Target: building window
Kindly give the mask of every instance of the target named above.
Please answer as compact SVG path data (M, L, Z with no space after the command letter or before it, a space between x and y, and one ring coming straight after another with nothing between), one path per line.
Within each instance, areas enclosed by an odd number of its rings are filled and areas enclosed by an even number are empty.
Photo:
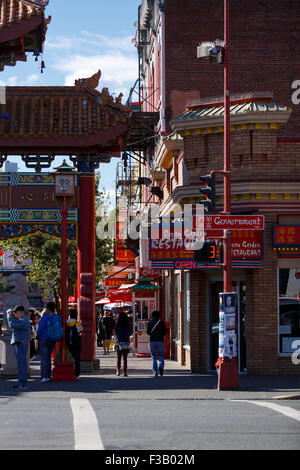
M166 276L168 277L165 277L165 319L166 321L170 321L170 313L171 309L170 298L170 287L171 285L170 280L170 276Z
M189 347L190 343L190 271L186 271L188 272L184 272L184 345Z
M300 268L296 268L280 269L278 270L279 306L279 353L282 354L291 355L295 350L295 346L293 343L300 340Z

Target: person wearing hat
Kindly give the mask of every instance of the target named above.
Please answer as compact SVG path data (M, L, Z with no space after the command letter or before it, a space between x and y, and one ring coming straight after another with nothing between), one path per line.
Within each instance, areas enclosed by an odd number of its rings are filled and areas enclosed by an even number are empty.
M30 322L28 317L23 306L19 305L12 310L11 309L7 311L7 316L9 327L13 330L12 334L11 343L14 347L14 350L17 362L18 372L18 384L14 388L25 390L27 389L27 380L28 358L28 349L30 338Z

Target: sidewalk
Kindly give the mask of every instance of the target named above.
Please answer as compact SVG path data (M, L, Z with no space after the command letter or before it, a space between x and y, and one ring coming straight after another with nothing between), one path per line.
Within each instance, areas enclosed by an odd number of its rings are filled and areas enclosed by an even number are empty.
M300 398L300 376L239 376L239 389L217 391L217 374L191 374L188 368L169 360L165 360L165 373L163 377L152 377L152 368L151 358L134 358L131 353L128 358L128 377L122 377L122 368L120 377L115 376L116 353L112 352L108 355L104 356L102 348L97 348L96 358L100 360L100 370L91 375L82 375L79 381L73 382L61 382L41 384L39 380L40 363L38 355L31 363L32 375L29 384L29 389L25 392L30 395L40 392L49 394L49 397L64 393L68 393L73 397L95 396L110 400L246 400L273 400L274 398L287 396ZM0 393L12 394L12 385L16 383L16 379L4 378L0 380Z

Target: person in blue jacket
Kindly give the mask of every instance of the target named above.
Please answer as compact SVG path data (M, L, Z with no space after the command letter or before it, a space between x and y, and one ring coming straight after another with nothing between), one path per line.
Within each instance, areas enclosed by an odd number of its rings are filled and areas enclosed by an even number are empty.
M51 317L51 316L55 315L55 302L48 302L46 310L41 319L39 325L37 333L37 339L39 340L41 361L41 382L43 383L51 381L51 355L55 347L56 342L50 341L48 337L48 323Z
M14 346L14 350L17 362L18 370L18 384L14 386L14 388L24 390L28 389L27 385L28 377L27 378L28 362L28 349L30 338L30 322L28 316L26 315L25 308L21 305L16 306L14 310L8 310L7 313L8 325L13 331L11 340L11 344Z

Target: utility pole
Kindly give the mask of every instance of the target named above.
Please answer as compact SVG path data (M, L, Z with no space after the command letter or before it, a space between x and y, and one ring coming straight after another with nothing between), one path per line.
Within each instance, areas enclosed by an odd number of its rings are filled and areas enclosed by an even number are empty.
M224 213L229 215L231 211L231 151L230 147L231 143L230 134L230 29L229 10L230 0L224 0ZM231 234L230 230L225 230L224 263L224 274L223 281L224 287L224 292L231 292L232 288L232 271L231 248Z

